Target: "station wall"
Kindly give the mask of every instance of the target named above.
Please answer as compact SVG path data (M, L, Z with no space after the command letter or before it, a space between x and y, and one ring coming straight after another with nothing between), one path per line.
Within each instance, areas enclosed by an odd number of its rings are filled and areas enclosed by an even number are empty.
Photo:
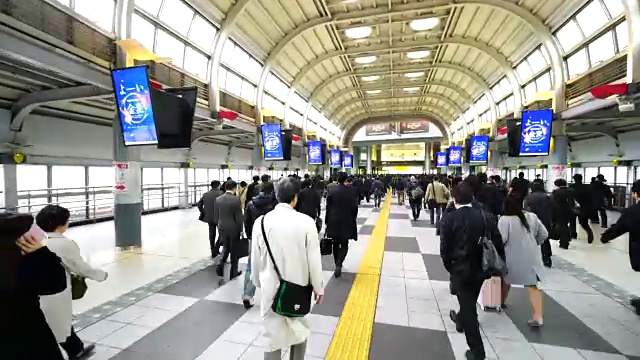
M111 165L113 157L112 145L113 131L111 127L73 121L57 118L33 115L26 118L22 131L18 137L20 143L26 145L21 151L27 155L27 163L71 165ZM191 156L196 166L213 167L226 164L226 160L228 151L226 146L207 143L197 142L191 151ZM133 148L140 153L140 159L148 166L160 165L167 166L186 161L188 154L188 150L159 150L149 146ZM252 164L252 150L237 148L231 150L232 166L236 168L246 168ZM8 130L11 115L9 110L0 110L0 125L3 141L7 141ZM294 157L288 167L299 167L306 162ZM282 162L280 166L285 167Z

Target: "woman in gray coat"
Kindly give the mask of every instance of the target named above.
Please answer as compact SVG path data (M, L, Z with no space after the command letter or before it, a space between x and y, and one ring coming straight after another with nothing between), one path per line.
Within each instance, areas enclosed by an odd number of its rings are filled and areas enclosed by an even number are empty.
M534 213L528 212L523 212L523 205L521 200L517 197L510 195L506 199L504 205L504 215L499 220L498 227L505 244L505 250L508 273L504 278L502 292L502 303L505 304L509 291L510 285L520 285L526 287L533 310L533 316L527 323L532 327L540 327L543 323L543 297L538 285L541 280L541 275L543 271L543 265L541 260L539 247L548 237L548 232L542 223Z

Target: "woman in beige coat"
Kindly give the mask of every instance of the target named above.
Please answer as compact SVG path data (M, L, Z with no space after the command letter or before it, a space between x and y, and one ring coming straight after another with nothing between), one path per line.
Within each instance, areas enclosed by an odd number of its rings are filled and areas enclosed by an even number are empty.
M104 270L96 269L86 263L80 254L80 249L74 241L62 235L68 229L70 214L68 209L55 205L47 205L36 215L36 222L47 234L46 246L61 259L66 271L67 286L65 291L53 295L41 296L40 301L41 308L52 331L58 342L67 353L70 360L78 358L92 351L95 345L85 345L75 333L72 327L72 296L71 275L74 274L100 282L106 280L107 274Z

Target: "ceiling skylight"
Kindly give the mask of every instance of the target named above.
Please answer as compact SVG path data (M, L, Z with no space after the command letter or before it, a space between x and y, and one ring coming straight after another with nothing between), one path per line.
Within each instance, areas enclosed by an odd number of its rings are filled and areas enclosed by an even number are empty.
M353 39L360 39L368 37L372 32L371 28L367 26L363 26L363 27L350 28L346 30L345 31L345 35Z
M369 56L365 56L359 57L355 59L355 62L359 64L368 64L373 62L377 60L377 57L373 55Z
M423 19L417 19L410 22L410 27L415 31L425 31L430 30L436 27L439 23L439 19L437 18L425 18Z
M430 55L431 53L431 51L427 50L420 50L418 51L412 51L407 53L407 57L410 59L417 59L424 58Z
M417 78L422 76L426 73L422 72L412 72L408 73L404 73L405 77L412 78Z
M378 80L381 77L377 75L372 75L370 76L365 76L361 77L362 80L366 82L369 82Z

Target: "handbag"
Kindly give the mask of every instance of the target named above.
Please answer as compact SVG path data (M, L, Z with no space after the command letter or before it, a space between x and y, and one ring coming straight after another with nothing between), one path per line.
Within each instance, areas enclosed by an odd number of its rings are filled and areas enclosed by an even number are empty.
M236 245L235 246L234 252L236 253L238 258L246 257L249 256L250 250L250 240L245 236L241 236L238 240Z
M431 190L431 194L433 194L433 198L427 200L427 205L429 209L436 209L438 206L437 200L435 194L435 184L433 183L430 184Z
M485 275L493 277L494 276L501 276L507 273L507 269L505 261L499 255L495 246L491 240L491 236L487 230L488 229L486 217L483 211L481 211L484 223L484 235L478 240L478 244L482 247L482 269Z
M88 288L85 277L75 274L71 274L71 288L72 300L78 300L84 297Z
M316 228L319 234L320 230L321 232L322 226L322 220L319 216L318 218L316 218L315 222Z
M327 255L331 255L332 253L333 242L332 238L326 237L326 236L320 240L320 252L322 256Z
M264 221L265 215L261 220L261 229L263 237L268 253L278 277L279 281L279 285L271 307L274 312L282 316L292 318L305 316L310 312L313 289L309 284L304 286L284 280L276 263L267 238L264 226Z

